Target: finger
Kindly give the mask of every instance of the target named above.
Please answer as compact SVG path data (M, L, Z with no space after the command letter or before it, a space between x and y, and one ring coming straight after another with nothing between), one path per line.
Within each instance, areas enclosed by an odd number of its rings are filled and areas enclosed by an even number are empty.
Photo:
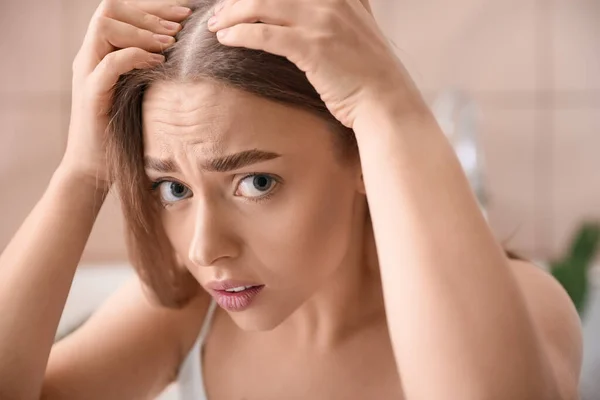
M111 6L105 8L104 16L110 18L129 24L133 26L159 34L174 35L181 30L181 25L177 22L170 20L164 19L152 13L149 13L137 7L133 3L118 1L113 1ZM158 2L154 1L150 3L161 5L161 7L155 7L160 10L171 7Z
M156 34L152 32L138 28L126 23L109 18L100 16L95 20L91 28L91 33L87 36L81 51L81 56L77 55L82 61L78 65L84 73L89 74L99 63L103 58L116 49L122 49L130 47L137 47L152 52L158 52L162 51L174 43L175 39L172 36Z
M121 21L106 18L102 21L105 25L102 30L105 41L116 48L138 47L151 52L157 52L162 51L175 42L175 38L169 35L156 34L147 30L138 28L134 26Z
M153 15L168 21L181 22L191 14L192 10L188 7L190 2L189 0L132 0L124 2L139 9L146 13Z
M188 0L135 0L131 1L115 0L104 0L97 9L86 33L83 44L74 61L73 68L76 75L88 76L104 57L116 48L138 47L153 51L160 51L171 45L175 40L162 36L152 37L152 32L161 35L167 30L166 36L171 36L180 30L180 27L166 27L158 18L168 18L174 20L171 22L180 21L191 14L191 10L187 8L179 8L181 4L187 4ZM126 21L125 23L114 22L115 18L106 17L109 15L113 15ZM146 28L133 27L137 24Z
M105 56L92 73L89 78L91 83L95 88L97 93L102 93L111 90L114 85L117 81L120 75L124 74L134 69L152 68L165 60L164 56L148 52L140 48L130 47L122 50L115 51Z
M216 14L209 21L209 30L215 31L243 23L253 23L260 22L271 25L288 26L296 25L299 20L304 9L299 1L273 0L229 0L220 11L216 9Z
M294 28L268 24L242 23L218 32L217 37L221 44L236 47L244 47L250 49L266 51L272 54L284 57L297 64L300 60L300 56L305 53L306 41L301 38L300 31Z

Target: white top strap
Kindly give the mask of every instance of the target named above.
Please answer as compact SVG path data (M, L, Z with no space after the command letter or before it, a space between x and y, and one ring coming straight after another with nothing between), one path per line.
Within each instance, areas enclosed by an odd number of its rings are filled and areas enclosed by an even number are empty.
M206 394L203 378L203 370L201 360L202 349L206 338L210 330L217 305L214 299L210 305L206 315L198 337L183 363L178 377L178 381L180 396L180 400L208 400Z

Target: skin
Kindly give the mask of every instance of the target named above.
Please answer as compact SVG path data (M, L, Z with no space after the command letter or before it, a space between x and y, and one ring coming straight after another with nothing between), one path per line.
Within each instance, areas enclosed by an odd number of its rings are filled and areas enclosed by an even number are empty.
M152 87L144 104L145 152L153 158L173 157L181 172L169 175L187 185L193 195L163 210L163 221L179 255L200 284L222 277L258 280L268 286L252 308L234 315L218 311L205 351L206 383L211 400L238 398L279 399L283 398L506 399L576 399L581 355L579 319L564 290L550 276L528 263L507 260L480 212L451 147L370 16L358 1L231 0L224 4L210 26L225 45L263 49L289 58L305 72L336 118L355 130L361 163L343 163L334 156L331 138L323 123L311 115L201 81L188 89L168 82ZM110 184L107 180L103 144L111 89L120 73L153 65L152 54L165 46L152 33L174 35L181 27L167 29L157 17L177 23L188 15L172 8L176 1L128 2L105 0L96 12L74 66L73 106L67 151L42 198L0 257L0 397L4 399L150 399L173 381L202 324L209 301L203 294L182 310L166 310L150 304L139 281L132 281L110 300L78 331L53 347L52 341L78 261ZM281 157L224 173L206 172L196 166L214 157L255 148L279 153ZM257 204L240 196L235 183L249 172L278 174L284 180L269 199ZM370 206L371 221L364 219L366 198ZM155 179L165 177L149 170Z
M239 312L219 311L206 350L207 389L211 398L277 398L282 388L298 388L289 392L298 398L358 398L372 395L400 398L400 387L391 356L391 346L387 332L378 267L372 233L366 214L366 200L358 161L339 160L332 135L324 121L304 111L277 104L209 81L195 84L161 83L149 90L143 108L146 158L169 160L178 167L179 172L165 174L148 167L147 176L163 185L156 191L164 206L163 222L174 249L201 286L219 279L236 279L267 285L249 309ZM197 166L210 160L250 149L274 152L282 156L226 172L204 172ZM359 366L368 359L389 369L376 368L362 377L372 383L362 391L343 383L359 371ZM263 191L257 190L245 176L252 173L271 174L280 180L279 184ZM349 367L339 368L339 378L301 389L341 361ZM288 371L269 355L281 354L277 348L286 353ZM185 185L185 192L172 191L170 181ZM277 378L279 386L263 385L268 376ZM271 197L259 203L251 201L270 193ZM240 364L240 356L255 365ZM226 380L235 379L240 385L228 385ZM236 351L223 353L228 346L235 346ZM297 374L299 364L308 373ZM250 331L269 331L257 336Z
M203 287L211 281L231 279L267 285L249 310L231 314L236 323L245 330L269 330L278 326L318 291L320 297L297 312L289 323L300 332L302 326L311 326L316 330L326 327L331 316L346 317L357 306L337 308L348 300L337 292L361 293L376 276L376 260L373 253L368 261L374 271L369 271L362 259L366 220L366 203L359 162L344 162L336 158L333 138L324 121L298 109L276 104L236 90L206 82L197 84L158 83L148 93L143 107L145 154L147 158L171 159L181 172L166 174L147 168L147 175L154 181L163 182L157 192L163 204L163 224L176 252ZM213 159L252 149L278 153L280 157L224 172L203 171L197 167ZM258 173L274 177L266 190L257 189L249 174ZM184 195L173 195L170 182L182 184L185 189Z

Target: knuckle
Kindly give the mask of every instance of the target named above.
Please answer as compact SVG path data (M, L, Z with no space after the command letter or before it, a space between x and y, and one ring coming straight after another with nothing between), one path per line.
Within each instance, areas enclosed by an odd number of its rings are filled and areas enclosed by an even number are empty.
M129 47L121 50L121 53L129 57L132 56L138 56L146 53L142 48L136 47Z
M261 40L265 42L268 42L272 40L273 36L273 32L269 25L265 24L261 24L257 25L258 29L258 33Z
M138 27L135 27L135 29L133 29L133 32L139 40L140 39L145 40L150 38L152 34L150 31L145 30Z
M101 35L107 31L109 30L110 24L110 18L109 18L105 16L101 15L96 20L92 26L92 32L97 35Z
M153 33L147 30L137 28L134 30L134 34L136 37L135 43L139 43L137 45L142 47L147 46L156 42L156 40L153 36Z
M108 71L112 71L116 69L116 65L118 60L118 57L116 52L112 52L105 56L99 66L102 70L103 72Z
M108 16L114 15L116 9L118 5L119 0L102 0L100 7L101 11L101 15Z
M122 1L120 0L103 0L103 2L106 8L111 10L116 8L119 4Z
M145 14L141 19L141 26L153 26L151 27L159 26L160 22L160 18L157 16L150 14Z
M132 47L127 49L123 50L123 56L135 61L143 61L147 59L147 52L140 48L134 47Z
M335 40L334 36L329 32L325 31L314 34L312 42L314 46L310 46L311 50L315 52L326 51L332 45Z

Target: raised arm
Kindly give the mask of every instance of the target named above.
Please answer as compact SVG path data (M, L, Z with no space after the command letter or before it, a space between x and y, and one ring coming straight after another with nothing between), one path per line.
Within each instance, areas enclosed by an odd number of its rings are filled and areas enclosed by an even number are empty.
M407 105L400 100L391 108L384 102L377 104L355 124L380 263L388 322L397 362L408 398L513 399L577 400L578 377L581 361L581 336L577 314L565 292L550 275L527 263L508 260L486 223L452 148L427 110L407 112Z
M59 171L54 176L45 194L0 257L0 345L0 397L4 399L32 399L36 397L40 387L52 343L76 268L96 217L104 198L103 190L97 190L94 182L80 175Z
M32 400L39 396L46 366L55 333L76 268L93 225L109 186L104 146L112 88L120 75L133 69L155 66L164 60L164 56L154 53L175 42L173 37L180 29L179 22L189 15L190 9L176 7L178 0L134 1L107 0L101 3L92 20L83 44L73 64L73 98L67 150L43 197L0 257L0 377L0 399ZM163 23L167 20L175 22L173 26Z

